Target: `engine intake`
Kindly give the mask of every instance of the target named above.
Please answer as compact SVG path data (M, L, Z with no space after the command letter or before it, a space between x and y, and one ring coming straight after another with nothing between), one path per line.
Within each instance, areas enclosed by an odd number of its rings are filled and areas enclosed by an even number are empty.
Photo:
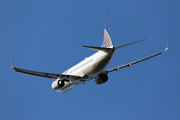
M108 76L106 75L100 75L95 81L96 84L99 85L104 83L108 81Z
M61 88L64 87L65 83L65 81L61 80L57 80L53 82L52 85L52 89L56 90Z

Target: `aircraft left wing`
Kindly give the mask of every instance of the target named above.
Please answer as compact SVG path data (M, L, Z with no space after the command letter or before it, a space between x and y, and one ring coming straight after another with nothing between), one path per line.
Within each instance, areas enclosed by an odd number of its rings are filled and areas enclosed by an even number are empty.
M99 75L103 74L107 74L114 71L117 71L123 68L128 67L129 67L135 64L146 60L152 58L161 54L167 50L168 48L168 47L163 51L159 52L150 56L146 57L142 59L137 60L123 65L109 69L104 71L99 74Z
M60 78L61 79L65 79L69 80L73 82L77 79L81 77L80 76L68 75L62 74L58 74L48 73L35 71L27 70L19 68L16 68L13 64L13 67L12 67L15 71L27 74L38 76L43 77L56 79Z

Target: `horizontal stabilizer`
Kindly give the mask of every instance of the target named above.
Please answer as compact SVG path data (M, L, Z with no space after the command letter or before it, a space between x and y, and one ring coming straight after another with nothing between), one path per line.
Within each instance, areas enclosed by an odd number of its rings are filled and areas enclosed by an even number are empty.
M107 51L113 48L109 48L99 47L87 46L82 46L82 47L91 49L99 51Z
M149 39L147 38L140 40L130 43L116 47L115 46L115 50L120 48L125 47L129 45L130 45L143 41Z

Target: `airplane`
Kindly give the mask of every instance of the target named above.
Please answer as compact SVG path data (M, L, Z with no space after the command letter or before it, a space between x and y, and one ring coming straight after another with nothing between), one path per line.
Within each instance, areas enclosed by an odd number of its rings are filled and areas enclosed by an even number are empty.
M35 71L18 68L14 66L14 62L12 57L13 66L12 67L15 71L27 74L43 77L55 79L52 83L51 87L58 92L62 92L62 93L66 92L76 86L80 84L84 84L86 82L90 80L95 79L95 83L98 85L105 83L108 81L108 75L110 72L117 71L123 68L132 66L133 65L137 63L141 62L159 55L166 51L168 48L167 46L165 50L149 56L132 62L106 70L105 69L111 61L114 51L121 48L137 43L142 41L147 40L147 38L123 45L117 47L113 47L110 35L110 29L109 14L109 10L107 10L107 17L108 15L107 25L105 29L104 30L104 34L103 43L101 47L87 46L82 46L82 47L98 51L92 55L91 56L84 59L84 60L70 68L61 74L48 73Z

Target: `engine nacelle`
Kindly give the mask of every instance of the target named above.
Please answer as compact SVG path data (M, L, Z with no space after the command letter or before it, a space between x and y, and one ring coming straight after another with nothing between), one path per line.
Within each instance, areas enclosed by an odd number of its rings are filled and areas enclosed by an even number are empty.
M104 83L108 81L108 76L106 75L100 75L95 81L96 84L99 85Z
M61 80L57 80L53 82L52 85L52 89L56 90L64 87L66 83L66 81Z

